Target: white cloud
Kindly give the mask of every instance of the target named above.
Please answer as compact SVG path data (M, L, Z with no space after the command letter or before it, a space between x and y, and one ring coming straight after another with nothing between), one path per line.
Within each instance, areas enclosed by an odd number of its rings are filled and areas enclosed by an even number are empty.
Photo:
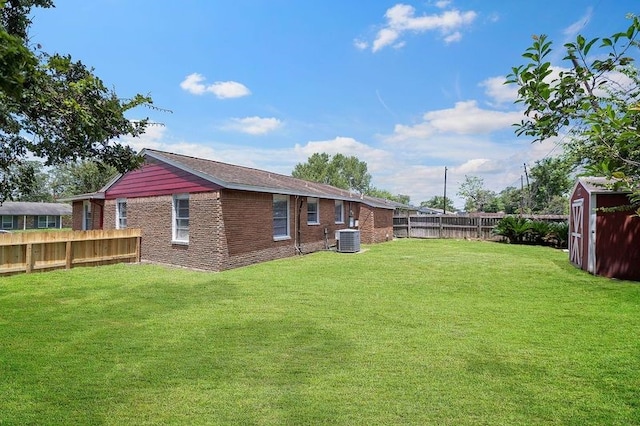
M444 37L444 40L447 44L460 41L462 38L462 34L458 31Z
M388 151L372 147L355 139L348 137L337 137L333 139L322 141L309 141L304 145L296 144L294 147L295 156L299 159L298 162L305 162L313 153L326 153L333 155L340 153L346 156L355 156L362 161L367 162L369 172L381 171L389 168L393 160L393 155Z
M282 121L276 118L264 118L256 116L251 117L239 118L233 118L230 123L223 127L223 129L228 130L240 131L241 132L253 135L262 135L274 131L282 126Z
M185 78L180 84L180 87L191 94L200 95L204 94L208 92L213 94L220 99L235 98L246 96L251 94L250 90L243 84L233 81L218 81L208 85L204 85L205 77L197 73L192 73Z
M490 97L494 104L514 103L517 97L518 87L516 84L505 84L506 78L502 76L488 78L479 84L480 86L485 88L485 94Z
M361 50L365 50L367 49L369 45L368 42L358 39L354 39L354 45L357 49Z
M386 23L378 32L372 44L372 51L375 52L387 46L401 47L405 42L396 43L397 41L404 33L409 32L420 33L430 31L439 31L442 35L446 43L455 42L461 40L462 36L460 29L471 24L476 18L478 14L474 11L468 11L464 12L454 9L444 11L440 14L416 16L416 9L412 6L404 4L398 4L388 9L385 14ZM447 7L450 2L442 1L437 4L438 7L443 8Z
M471 101L457 102L453 108L433 111L424 114L422 123L408 126L400 124L396 125L393 135L384 138L388 142L400 142L415 139L425 139L437 134L442 134L446 133L462 135L471 134L486 134L507 128L522 119L522 112L506 112L482 109L477 106L477 101Z
M590 21L593 14L593 7L588 7L584 15L577 20L577 21L573 23L563 30L563 32L567 39L571 39L575 37Z

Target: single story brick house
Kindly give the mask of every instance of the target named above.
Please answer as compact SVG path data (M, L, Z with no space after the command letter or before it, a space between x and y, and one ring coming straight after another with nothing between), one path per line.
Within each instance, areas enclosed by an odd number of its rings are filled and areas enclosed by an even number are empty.
M73 230L89 229L138 228L142 230L141 259L147 261L217 271L329 248L335 244L335 231L352 227L360 230L360 241L365 244L383 242L393 238L393 204L383 200L362 195L328 185L306 181L266 171L145 148L141 153L145 161L141 168L116 177L99 192L69 198L73 203Z
M5 231L33 229L58 229L71 226L70 221L72 210L71 205L62 203L34 202L5 202L0 205L0 229Z
M640 220L631 209L619 209L619 207L629 205L628 192L612 190L608 186L612 181L599 177L582 177L577 180L570 197L571 207L569 241L570 262L576 266L595 275L614 278L640 281Z

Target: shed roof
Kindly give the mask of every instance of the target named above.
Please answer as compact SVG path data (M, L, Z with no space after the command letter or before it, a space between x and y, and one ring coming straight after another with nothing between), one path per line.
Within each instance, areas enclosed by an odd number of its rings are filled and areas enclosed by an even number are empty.
M615 190L610 187L617 182L617 180L604 177L581 177L577 179L576 186L579 182L585 189L588 193L595 194L604 194L611 193L609 194L620 193L618 194L628 193L628 191L622 190ZM575 192L575 185L573 190Z
M350 201L357 201L372 207L391 209L395 209L395 204L390 201L355 193L351 191L320 183L308 181L280 174L247 167L240 166L178 154L150 149L144 149L141 154L150 158L166 163L216 184L224 188L231 189L305 196ZM107 186L104 190L108 190Z
M0 215L50 215L54 216L61 215L72 215L72 208L69 204L57 203L31 202L4 202L0 207Z

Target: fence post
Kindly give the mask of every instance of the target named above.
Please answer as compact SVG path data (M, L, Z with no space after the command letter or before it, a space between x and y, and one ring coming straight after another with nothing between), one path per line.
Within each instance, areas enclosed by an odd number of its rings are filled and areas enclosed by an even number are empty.
M72 265L72 241L70 240L66 242L65 263L66 261L65 269L70 269Z
M32 272L33 264L33 244L31 243L27 243L26 246L25 260L26 264L25 272L27 273L31 273Z
M477 231L477 238L480 239L482 238L482 224L483 218L481 217L477 217L478 222Z
M407 210L407 237L410 238L411 238L411 218L409 210Z
M438 238L441 239L442 239L443 227L443 216L441 215L440 214L438 218L439 220L439 231Z

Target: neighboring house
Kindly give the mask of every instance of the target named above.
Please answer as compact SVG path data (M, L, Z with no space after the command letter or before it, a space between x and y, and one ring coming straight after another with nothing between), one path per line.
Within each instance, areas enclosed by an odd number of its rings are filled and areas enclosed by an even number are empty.
M351 227L359 229L361 243L375 243L393 239L393 205L383 200L360 195L328 185L306 181L270 172L166 152L146 149L141 152L145 161L141 168L116 177L99 192L73 197L73 229L108 229L129 227L142 229L141 260L217 271L328 248L335 244L335 231Z
M611 182L604 178L587 177L578 179L572 191L570 219L569 242L570 262L576 266L593 274L613 278L633 280L640 280L640 217L634 216L634 211L605 211L601 209L629 205L628 193L607 189L606 185Z
M31 202L4 202L0 207L0 229L8 231L14 230L37 229L53 229L66 227L70 226L69 219L72 213L72 209L69 204L57 203Z

